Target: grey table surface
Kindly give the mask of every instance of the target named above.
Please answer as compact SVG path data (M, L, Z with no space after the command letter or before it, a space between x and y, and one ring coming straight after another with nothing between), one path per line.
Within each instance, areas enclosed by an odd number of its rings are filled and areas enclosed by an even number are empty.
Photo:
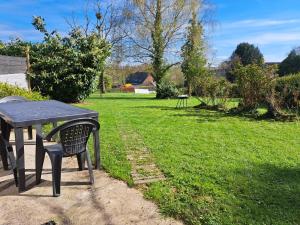
M14 128L15 136L16 142L15 140L16 149L18 177L18 184L19 192L26 190L25 168L24 147L23 128L28 126L37 125L37 137L42 136L41 131L41 125L49 122L55 123L59 121L64 121L73 119L84 118L93 118L98 120L98 112L77 107L57 101L53 100L47 100L45 101L12 102L2 103L0 105L0 116L5 122L9 124ZM97 132L93 132L95 161L95 167L100 170L100 152L99 135L99 131L95 131Z
M44 101L40 101L18 102L13 102L0 104L0 117L2 118L13 127L24 127L29 125L40 124L51 122L54 122L58 120L68 120L82 116L83 117L94 117L98 116L98 112L77 107L57 101L53 100L46 100Z

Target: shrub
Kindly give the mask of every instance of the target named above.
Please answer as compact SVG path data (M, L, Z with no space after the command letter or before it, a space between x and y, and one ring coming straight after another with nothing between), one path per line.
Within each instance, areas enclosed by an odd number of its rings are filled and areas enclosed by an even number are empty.
M34 100L45 100L46 98L47 97L43 97L40 93L36 92L32 92L25 89L5 83L0 83L0 98L2 98L8 96L21 96L27 98L25 99Z
M129 84L126 84L121 87L121 91L124 92L134 92L135 90L134 86L133 85L128 83Z
M175 85L167 81L163 81L158 85L157 86L156 91L157 93L156 98L161 99L169 98L173 98L178 96L179 92Z
M41 43L35 46L34 53L31 57L32 64L30 73L33 89L38 91L43 95L47 95L54 99L66 102L78 102L83 100L89 96L94 90L99 72L104 66L105 61L110 53L110 47L106 41L98 36L96 33L92 33L86 36L80 31L76 29L71 30L68 36L63 38L58 33L54 32L49 33L45 27L44 20L40 17L35 17L33 24L37 30L44 34L44 41Z
M279 66L279 75L282 76L288 75L291 74L299 73L300 71L300 57L299 53L300 51L300 47L293 49L289 54L287 58L282 61Z
M235 83L231 83L230 86L230 92L229 96L232 98L240 98L241 96L240 94L238 85Z
M230 94L231 88L230 83L224 79L218 78L212 75L207 75L205 78L204 76L200 79L199 79L195 82L195 86L194 88L196 97L198 97L199 101L200 101L202 106L212 106L215 108L224 108L228 98Z
M274 77L275 72L273 67L264 67L254 64L250 64L252 65L242 66L238 67L234 72L235 72L237 79L237 84L239 92L241 96L241 100L240 105L241 109L248 111L256 110L260 103L265 103L266 97L269 93L268 92L272 89L271 82Z
M284 108L290 109L297 108L299 107L300 95L300 73L296 74L291 75L278 78L275 81L275 92L278 99L280 99L280 105Z

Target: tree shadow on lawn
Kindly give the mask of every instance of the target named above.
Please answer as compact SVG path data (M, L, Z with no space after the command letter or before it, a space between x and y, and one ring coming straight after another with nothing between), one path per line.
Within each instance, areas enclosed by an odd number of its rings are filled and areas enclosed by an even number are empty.
M104 96L90 96L89 99L94 100L129 100L133 101L138 100L154 100L155 98L156 97L142 96L108 96L102 95Z
M200 123L207 122L215 122L219 121L223 118L238 118L244 121L250 121L257 122L262 121L275 122L279 122L274 119L262 116L257 116L250 114L244 114L228 112L223 110L219 110L205 109L192 107L182 108L177 108L174 106L162 106L156 105L158 106L141 106L129 107L131 108L152 109L159 109L161 110L177 112L177 114L172 115L172 116L181 117L197 117L197 121ZM284 121L287 122L294 122L292 121ZM178 113L179 112L185 112L183 113Z
M229 188L229 192L232 192L239 201L240 205L234 208L236 215L243 215L252 218L258 224L264 222L268 224L300 224L300 167L281 167L268 163L260 165L256 165L251 169L248 168L236 170L227 174L236 174L233 187Z

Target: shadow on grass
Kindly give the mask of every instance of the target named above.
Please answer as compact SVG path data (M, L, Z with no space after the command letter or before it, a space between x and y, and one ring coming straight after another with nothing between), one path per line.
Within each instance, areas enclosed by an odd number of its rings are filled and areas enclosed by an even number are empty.
M101 95L97 96L90 96L89 99L94 100L98 100L96 99L101 100L99 99L104 100L129 100L133 101L138 100L154 100L155 98L156 97L144 96L133 96L135 95L129 96L104 96L106 95L100 96Z
M244 113L238 113L230 112L222 110L210 109L192 107L182 108L177 108L174 106L161 106L157 105L155 106L139 106L131 107L129 108L151 109L157 109L169 111L178 112L178 113L171 116L182 117L197 117L197 121L201 123L202 122L216 122L223 118L230 118L228 117L234 118L238 118L245 121L251 121L256 122L261 121L276 122L277 120L267 117L263 115L256 115ZM287 122L294 122L292 121L284 121Z
M267 163L268 164L256 165L250 169L249 168L232 171L228 174L236 174L233 186L229 191L235 195L235 198L239 200L240 207L235 207L237 215L242 215L246 216L252 215L252 219L259 224L267 223L268 224L300 224L300 167L282 167Z

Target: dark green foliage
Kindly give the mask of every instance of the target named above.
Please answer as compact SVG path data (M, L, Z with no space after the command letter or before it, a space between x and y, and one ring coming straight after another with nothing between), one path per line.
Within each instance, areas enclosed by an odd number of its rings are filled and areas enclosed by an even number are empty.
M281 106L288 109L297 109L299 108L300 94L300 73L296 74L295 74L278 78L275 81L275 89L277 97L280 101Z
M22 88L16 86L10 85L6 83L0 83L0 98L2 98L8 96L21 96L27 98L25 99L34 100L43 100L47 98L42 96L37 92L32 92Z
M192 18L190 22L190 25L187 30L187 39L185 43L182 48L182 51L181 55L183 60L181 67L183 73L186 81L188 90L188 94L191 95L192 91L192 83L198 78L202 76L207 73L205 53L203 37L203 29L201 23L197 21L197 16L194 11Z
M243 66L245 66L251 64L255 64L262 65L264 62L264 58L258 47L255 47L254 45L247 43L242 43L238 45L236 49L233 53L231 57L231 58L238 57L240 58L240 61Z
M166 81L162 81L161 83L157 85L157 87L156 92L157 90L156 98L161 99L169 98L173 98L177 96L178 96L179 92L175 85L171 84L171 83Z
M235 82L236 80L235 71L236 67L237 69L240 65L245 66L252 64L263 65L264 61L264 58L258 47L255 47L254 45L247 43L240 43L230 57L230 61L225 63L226 76L227 80L231 82Z
M93 33L90 35L86 36L78 30L72 30L67 37L62 37L55 32L49 33L45 30L43 19L39 17L36 17L33 22L34 27L44 34L44 41L36 46L34 53L31 57L31 62L32 64L30 72L33 90L40 91L42 95L50 96L51 98L66 102L78 102L83 100L91 94L95 87L97 77L99 72L104 65L106 59L110 53L110 47L105 40L101 39L97 35Z
M274 77L274 68L270 67L262 67L256 64L252 64L245 66L241 66L235 70L235 74L237 78L237 84L239 92L241 96L240 108L243 110L250 111L256 110L260 104L265 102L270 90L272 89L271 82Z
M297 52L297 49L293 49L295 50L292 50L286 59L282 61L282 62L279 66L279 75L282 76L290 74L292 74L300 72L300 56ZM299 52L299 49L298 50Z
M31 46L35 45L29 42L23 41L20 39L17 38L10 41L11 42L4 43L0 42L0 55L13 56L21 57L25 57L25 50L27 46Z
M197 79L194 84L194 90L196 98L201 102L199 106L199 107L206 108L220 109L224 109L229 96L230 95L231 87L230 83L224 79L219 78L215 76L212 74L207 74L207 76L203 77L200 78L202 79Z

